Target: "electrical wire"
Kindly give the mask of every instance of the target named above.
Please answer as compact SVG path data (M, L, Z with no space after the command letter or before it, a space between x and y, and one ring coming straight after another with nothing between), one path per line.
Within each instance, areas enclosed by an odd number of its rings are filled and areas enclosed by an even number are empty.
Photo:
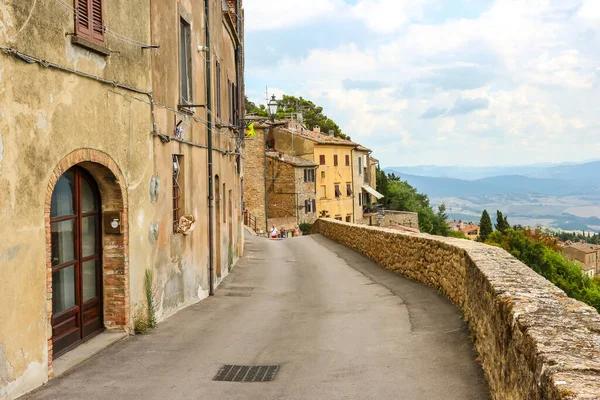
M96 23L92 21L94 28L100 28L104 32L109 35L110 35L119 40L135 46L146 48L154 47L154 45L145 43L128 37L117 32L109 28L105 25L101 25ZM72 13L74 17L77 15L77 11L74 7L67 3L63 0L54 0L66 9Z

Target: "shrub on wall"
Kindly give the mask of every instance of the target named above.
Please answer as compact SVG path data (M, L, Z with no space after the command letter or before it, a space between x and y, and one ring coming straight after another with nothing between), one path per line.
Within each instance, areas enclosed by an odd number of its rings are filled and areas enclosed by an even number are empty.
M584 274L580 266L569 260L556 250L552 244L554 239L542 232L537 231L508 229L503 233L499 231L495 231L488 237L487 244L498 246L504 249L538 273L566 292L568 296L574 298L592 306L600 312L600 278L591 278Z

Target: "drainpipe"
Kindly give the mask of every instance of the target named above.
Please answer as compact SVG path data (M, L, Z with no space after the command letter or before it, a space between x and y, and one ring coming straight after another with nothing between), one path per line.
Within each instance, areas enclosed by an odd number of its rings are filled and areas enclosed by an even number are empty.
M209 237L209 295L214 296L214 219L213 213L214 203L213 164L212 115L211 71L211 60L210 31L210 9L209 4L210 0L204 0L205 16L206 47L208 50L206 56L206 105L208 124L207 130L208 136L207 140L208 154L208 189L209 211L208 219Z
M354 180L354 172L353 155L354 149L355 148L351 149L351 170L352 184L352 188L355 189ZM355 201L354 196L355 196L353 193L352 201L353 219L353 223L356 223Z
M267 131L263 129L264 143L264 152L263 150L264 156L264 188L265 220L265 232L269 238L268 223L268 199L267 176L267 160L266 156L267 148ZM272 126L270 126L268 131L270 136Z

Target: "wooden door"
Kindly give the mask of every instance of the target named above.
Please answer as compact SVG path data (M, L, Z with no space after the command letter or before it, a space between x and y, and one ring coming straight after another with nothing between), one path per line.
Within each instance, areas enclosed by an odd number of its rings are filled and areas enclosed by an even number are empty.
M96 184L92 177L83 169L74 166L59 178L52 195L51 212L51 250L52 272L52 303L53 357L58 357L87 339L103 330L102 307L102 283L101 232L100 219L101 211L99 192Z

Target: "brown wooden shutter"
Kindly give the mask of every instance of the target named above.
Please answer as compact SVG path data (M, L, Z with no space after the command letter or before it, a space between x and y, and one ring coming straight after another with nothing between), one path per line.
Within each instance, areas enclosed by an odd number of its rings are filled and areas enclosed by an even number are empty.
M96 42L102 44L104 41L104 30L103 19L102 0L91 0L91 18L93 25L92 35L92 39Z
M320 155L320 163L321 165L325 165L325 155Z
M316 200L314 199L312 199L312 211L314 212L318 211L316 209Z
M334 155L334 166L338 166L338 155Z
M75 0L75 9L76 7L75 21L76 35L91 38L91 23L89 1L91 0Z
M346 154L345 159L346 166L350 166L350 157L351 156L347 155Z

